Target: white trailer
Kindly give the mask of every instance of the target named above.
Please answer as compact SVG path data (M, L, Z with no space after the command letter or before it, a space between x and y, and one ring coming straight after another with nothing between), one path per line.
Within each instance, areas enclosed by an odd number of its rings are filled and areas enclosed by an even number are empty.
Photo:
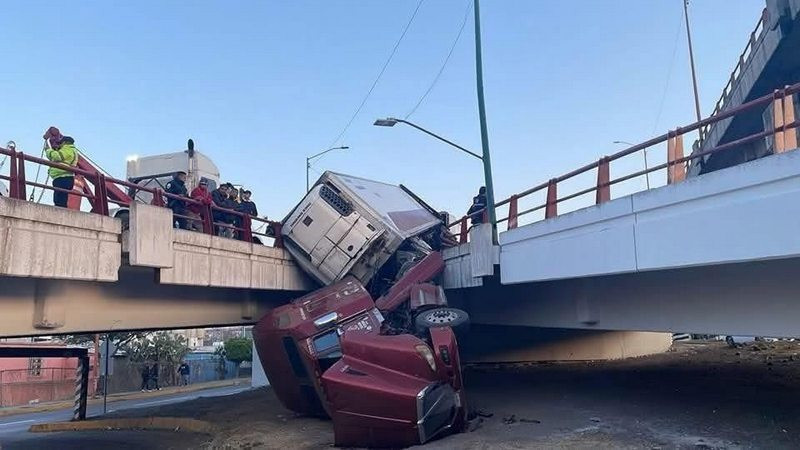
M347 275L353 275L366 286L382 267L402 246L413 248L415 252L426 254L431 251L430 241L422 236L437 233L443 223L439 214L406 188L353 176L329 172L324 173L302 200L283 221L281 232L285 246L305 271L324 285L338 281Z

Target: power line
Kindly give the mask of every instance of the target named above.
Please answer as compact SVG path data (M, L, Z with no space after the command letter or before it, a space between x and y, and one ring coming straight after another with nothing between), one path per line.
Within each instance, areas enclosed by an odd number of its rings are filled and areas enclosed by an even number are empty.
M419 1L408 22L405 26L402 33L396 42L389 56L383 65L379 73L359 105L345 126L335 139L331 142L330 147L335 146L347 131L358 115L373 91L393 58L399 46L415 18L424 0L419 0Z
M668 71L668 74L655 122L651 134L656 132L660 121L667 94L671 80L674 65L677 52L678 42L683 20L684 14L682 11L675 36L672 54Z
M453 53L466 25L473 2L473 0L467 0L467 4L463 19L455 39L438 72L430 85L412 109L406 114L404 118L407 119L416 112L416 111L433 89L437 83L449 61Z

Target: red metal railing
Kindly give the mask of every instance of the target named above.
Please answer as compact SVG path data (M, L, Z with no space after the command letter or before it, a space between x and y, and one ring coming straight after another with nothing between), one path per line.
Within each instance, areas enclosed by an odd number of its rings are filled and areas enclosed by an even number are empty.
M508 206L508 216L497 221L498 223L507 222L507 230L518 227L520 216L544 209L544 218L548 219L558 215L558 204L585 195L595 192L595 203L600 204L611 200L611 186L658 171L667 169L667 184L677 183L685 179L686 167L688 161L757 141L769 137L773 139L773 153L780 153L797 147L797 128L800 124L794 117L794 101L792 96L800 91L800 83L798 83L705 119L674 130L600 159L570 172L513 195L508 198L496 203L495 207ZM687 156L683 155L683 135L728 118L747 110L770 105L774 108L773 121L773 128ZM660 164L614 179L610 178L610 164L624 157L665 142L667 143L667 163ZM558 184L597 169L597 181L595 185L562 197L558 197ZM546 189L546 199L544 203L519 211L519 200ZM447 225L451 228L459 226L459 239L461 243L467 242L469 229L468 224L469 216L465 216L460 219Z
M280 223L252 216L243 212L222 208L215 205L208 205L194 199L171 194L157 188L144 187L127 181L111 178L99 172L94 172L32 156L13 150L0 147L0 155L7 155L10 159L9 176L0 175L0 179L9 181L9 197L21 200L27 200L26 190L28 186L36 187L86 198L91 206L91 213L109 215L109 202L124 207L130 207L130 202L111 198L108 194L108 185L115 185L131 189L135 197L135 192L149 192L152 196L151 205L166 207L168 199L180 200L186 205L194 205L200 212L199 217L177 214L172 214L176 217L194 223L199 221L203 233L215 235L218 228L230 229L238 239L253 243L254 236L274 237L274 247L283 247L280 235ZM77 189L69 190L27 180L25 174L25 162L63 169L84 178L94 186L94 191ZM273 230L272 234L252 231L252 221L260 222ZM214 220L215 212L218 218L222 215L236 218L234 224Z

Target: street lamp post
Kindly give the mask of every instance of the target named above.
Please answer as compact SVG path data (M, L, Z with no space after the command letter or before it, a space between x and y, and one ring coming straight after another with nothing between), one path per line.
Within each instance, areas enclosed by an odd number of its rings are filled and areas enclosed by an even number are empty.
M482 55L481 42L480 15L479 0L474 0L475 51L476 69L476 81L481 135L482 149L482 158L484 170L485 183L487 199L487 210L492 232L492 240L493 244L498 244L497 231L497 226L494 195L491 163L485 107L483 83Z
M374 122L375 126L393 127L396 123L402 123L408 125L456 148L478 159L483 160L483 157L447 139L411 122L406 120L389 117L385 119L379 119Z
M702 120L701 116L698 89L693 50L690 27L688 6L689 0L683 0L684 12L684 16L685 20L690 63L693 88L695 107L696 117L698 122Z
M643 149L644 165L646 172L649 168L648 166L647 155L647 148ZM626 141L622 141L616 140L618 141L613 141L614 144L619 144L633 146L635 145L631 143ZM646 184L648 191L650 188L649 175L649 171L645 173L646 179Z
M306 191L309 192L310 188L309 172L311 167L311 161L331 151L336 150L345 150L350 148L347 146L341 146L339 147L333 147L321 152L306 158Z

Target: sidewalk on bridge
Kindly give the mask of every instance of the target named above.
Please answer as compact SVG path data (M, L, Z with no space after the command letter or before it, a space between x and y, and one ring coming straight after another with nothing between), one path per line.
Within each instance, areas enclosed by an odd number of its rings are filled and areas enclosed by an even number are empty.
M107 400L110 403L119 401L158 397L166 395L204 390L231 386L248 385L252 382L250 378L233 379L223 380L192 384L185 386L177 386L165 387L158 391L143 392L139 391L112 394L108 395ZM69 400L52 402L31 405L27 405L0 408L0 417L23 414L54 411L73 407L73 401ZM95 404L102 403L103 399L102 395L88 399L89 404Z

